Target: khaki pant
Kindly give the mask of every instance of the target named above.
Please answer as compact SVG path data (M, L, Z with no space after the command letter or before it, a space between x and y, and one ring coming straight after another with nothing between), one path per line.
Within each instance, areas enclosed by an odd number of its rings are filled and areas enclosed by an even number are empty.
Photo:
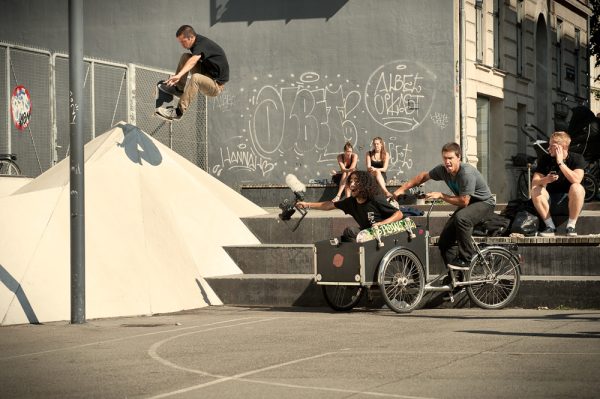
M179 102L179 108L184 112L186 111L190 104L199 92L208 97L216 97L223 91L224 85L218 83L208 76L202 74L200 61L190 71L191 77L190 82L187 82L188 76L187 74L181 77L177 84L177 88L183 92ZM192 55L188 53L184 53L181 57L176 73L180 71Z

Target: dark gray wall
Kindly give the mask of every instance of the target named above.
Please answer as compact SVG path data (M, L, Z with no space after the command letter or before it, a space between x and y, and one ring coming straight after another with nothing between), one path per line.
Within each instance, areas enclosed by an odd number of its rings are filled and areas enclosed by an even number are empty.
M173 35L179 25L187 23L220 44L226 50L231 66L231 80L221 96L208 102L209 137L208 162L209 172L232 186L247 183L282 183L286 174L294 173L302 180L329 178L331 170L336 168L335 158L347 140L353 141L360 156L360 166L364 168L364 154L374 136L382 136L393 160L387 177L403 179L438 162L441 145L454 139L454 105L453 0L303 0L267 0L125 1L85 1L85 54L92 57L173 69L182 50ZM58 50L67 51L67 1L48 0L14 1L1 0L3 12L0 17L0 40Z

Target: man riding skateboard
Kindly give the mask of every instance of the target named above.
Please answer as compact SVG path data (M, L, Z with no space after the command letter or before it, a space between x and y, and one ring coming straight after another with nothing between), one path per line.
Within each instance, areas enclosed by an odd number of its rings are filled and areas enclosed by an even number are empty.
M215 42L196 33L190 25L183 25L176 31L176 36L181 45L191 52L182 54L175 74L164 81L159 82L157 86L158 90L155 115L170 121L180 119L199 92L209 97L216 97L222 92L225 84L229 79L229 65L224 50ZM175 107L163 107L163 103L172 101L173 96L179 97L179 104ZM191 81L186 85L188 73L191 73Z

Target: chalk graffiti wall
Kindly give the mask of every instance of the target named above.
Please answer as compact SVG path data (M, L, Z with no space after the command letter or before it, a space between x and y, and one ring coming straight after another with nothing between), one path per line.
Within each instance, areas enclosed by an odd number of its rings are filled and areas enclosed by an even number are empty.
M359 155L359 169L366 169L365 158L374 137L382 137L390 157L388 180L406 180L415 172L432 167L441 146L455 137L455 97L452 2L424 0L419 2L403 1L371 1L349 2L333 17L326 21L313 20L293 21L285 26L258 22L235 33L241 44L228 52L234 54L231 64L239 67L238 73L232 68L232 78L221 95L208 101L209 140L208 159L209 173L231 185L258 185L283 184L286 175L292 173L305 182L330 180L332 170L338 170L336 158L348 141ZM235 24L226 27L235 30Z
M396 60L375 68L366 81L361 82L354 78L314 71L293 73L283 76L268 75L253 77L251 86L241 87L237 93L226 92L222 96L211 101L210 108L224 112L240 109L234 105L242 103L243 108L239 116L239 132L218 148L218 156L211 159L211 173L218 177L231 176L243 183L280 183L287 173L293 173L306 181L329 179L332 169L337 169L336 157L348 141L352 143L360 157L360 167L364 169L364 154L369 149L372 137L383 136L390 156L389 178L401 180L413 170L416 142L423 133L422 124L443 131L449 127L451 116L443 110L436 110L437 84L435 74L420 64L404 60Z

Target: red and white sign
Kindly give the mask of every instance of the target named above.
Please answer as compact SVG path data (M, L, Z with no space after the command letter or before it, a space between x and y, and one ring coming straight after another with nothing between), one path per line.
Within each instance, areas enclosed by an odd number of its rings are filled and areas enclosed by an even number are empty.
M29 125L31 118L31 100L30 95L27 89L24 86L20 85L16 86L12 94L11 101L11 110L12 118L16 128L20 130L24 130Z

